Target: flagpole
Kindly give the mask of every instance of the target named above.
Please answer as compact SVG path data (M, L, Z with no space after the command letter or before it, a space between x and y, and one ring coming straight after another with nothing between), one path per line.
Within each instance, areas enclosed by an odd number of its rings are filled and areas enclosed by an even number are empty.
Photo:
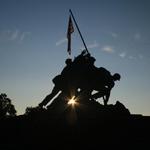
M71 10L70 8L69 11L72 17L78 31L80 36L85 48L86 52L89 53L89 52L86 45L82 35L79 28L77 23Z

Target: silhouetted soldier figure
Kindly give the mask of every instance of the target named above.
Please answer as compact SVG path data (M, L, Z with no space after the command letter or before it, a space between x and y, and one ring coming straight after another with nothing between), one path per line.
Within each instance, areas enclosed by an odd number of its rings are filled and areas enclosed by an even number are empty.
M46 106L48 102L50 102L52 99L53 98L57 95L60 91L64 93L64 95L68 95L69 97L69 89L70 89L69 85L68 80L67 80L70 73L69 73L71 69L72 64L72 60L70 59L66 59L65 64L66 62L66 66L63 70L60 75L58 75L52 80L55 85L51 93L45 97L45 99L38 105L41 107Z
M67 75L71 73L69 73L72 67L72 59L68 58L68 60L67 58L65 62L66 64L66 65L62 71L61 74L63 76L67 76L65 75L69 76Z
M73 62L76 64L80 64L80 65L84 63L84 58L87 52L84 50L83 50L80 55L79 55L76 57L75 57Z
M113 75L111 75L109 71L108 71L104 68L100 67L98 70L98 74L97 72L98 75L97 80L95 77L95 81L94 85L91 86L93 86L93 90L95 90L99 91L91 96L92 99L96 99L102 97L103 97L104 103L104 105L107 105L110 95L111 91L115 84L115 81L120 80L121 77L120 74L116 73Z
M76 58L75 56L74 62L73 60L74 65L78 65L82 66L83 64L83 66L88 65L94 65L95 59L96 58L92 57L90 53L85 50L83 50L80 55L79 54Z
M72 60L70 59L66 59L65 64L66 62L66 67L62 70L61 74L57 76L52 80L55 85L51 93L52 94L47 95L43 101L38 105L41 106L41 107L47 105L48 102L61 91L65 94L64 95L68 96L68 98L71 98L72 96L76 96L78 92L77 89L82 87L82 84L85 84L89 78L87 79L84 78L87 76L89 75L87 74L91 74L92 70L95 66L94 67L95 58L93 57L91 57L91 55L85 51L82 51L81 54L76 57L72 63Z
M55 85L51 93L52 94L47 95L43 101L38 105L41 106L41 107L47 105L48 102L61 91L63 95L68 97L69 99L73 96L83 96L81 97L82 101L83 99L87 101L90 98L95 99L101 97L103 97L104 101L104 105L107 105L107 103L109 99L111 90L114 86L116 80L120 80L120 75L117 73L112 76L109 71L102 67L98 68L94 66L95 58L85 51L81 51L83 52L75 58L73 63L71 59L66 59L66 67L62 70L61 74L57 76L52 80ZM91 95L91 94L93 90L99 91L95 94ZM78 89L80 89L80 92L78 92Z
M90 95L89 93L91 92L87 92L88 90L85 91L85 86L87 90L87 87L89 87L89 83L91 79L93 80L93 78L91 78L91 77L93 73L94 72L95 72L96 67L94 66L95 58L90 55L90 53L88 53L84 50L85 51L82 51L80 55L79 55L74 59L72 67L73 67L73 73L72 75L73 79L76 83L76 90L79 89L80 89L80 92L76 92L78 97L79 96L83 95L82 96L80 99L81 100L85 100L87 101Z
M73 70L76 75L80 80L84 80L86 76L89 76L87 75L92 74L92 71L95 70L96 67L94 66L95 58L90 55L90 53L88 53L84 50L83 52L74 59L72 67L73 67Z

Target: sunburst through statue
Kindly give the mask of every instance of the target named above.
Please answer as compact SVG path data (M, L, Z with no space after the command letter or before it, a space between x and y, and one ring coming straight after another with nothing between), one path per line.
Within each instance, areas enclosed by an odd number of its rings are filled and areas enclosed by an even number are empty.
M68 105L74 106L77 105L77 100L74 95L70 100L69 98Z

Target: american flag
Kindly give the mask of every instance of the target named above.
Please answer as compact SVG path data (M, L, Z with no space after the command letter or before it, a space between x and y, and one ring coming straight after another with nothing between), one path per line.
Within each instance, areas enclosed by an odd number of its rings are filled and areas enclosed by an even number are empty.
M72 21L71 16L69 16L68 28L67 32L68 46L67 51L69 54L70 56L71 54L71 35L74 31L74 29Z

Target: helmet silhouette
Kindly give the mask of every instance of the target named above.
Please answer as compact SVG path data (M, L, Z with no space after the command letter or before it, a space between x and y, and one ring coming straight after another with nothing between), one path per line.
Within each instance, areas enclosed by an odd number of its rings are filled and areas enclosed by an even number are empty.
M116 73L113 75L113 79L116 80L120 80L121 77L120 74Z

